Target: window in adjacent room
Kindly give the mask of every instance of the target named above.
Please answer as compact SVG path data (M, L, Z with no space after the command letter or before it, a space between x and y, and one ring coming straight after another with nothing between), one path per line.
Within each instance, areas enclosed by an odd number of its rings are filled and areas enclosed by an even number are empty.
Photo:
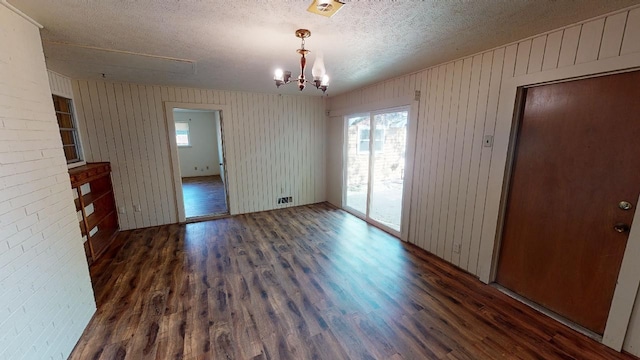
M175 123L176 133L176 141L178 146L180 147L184 147L191 146L190 142L190 138L189 123L183 122L177 122Z
M64 153L66 158L67 164L70 164L82 161L82 158L78 131L75 118L73 112L72 100L70 99L55 95L52 95L56 115L63 146Z

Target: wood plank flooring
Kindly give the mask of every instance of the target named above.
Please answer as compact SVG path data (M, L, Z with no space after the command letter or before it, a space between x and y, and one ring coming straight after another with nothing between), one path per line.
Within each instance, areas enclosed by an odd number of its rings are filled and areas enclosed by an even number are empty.
M182 178L182 182L183 196L185 208L185 214L187 218L191 218L195 217L213 215L228 214L228 209L226 203L226 198L224 190L224 185L219 174L212 176L206 176Z
M172 225L122 232L116 241L122 247L111 249L91 268L98 309L70 357L74 359L460 359L634 359L627 355L617 353L514 300L473 277L412 245L404 243L348 214L323 203L185 225Z

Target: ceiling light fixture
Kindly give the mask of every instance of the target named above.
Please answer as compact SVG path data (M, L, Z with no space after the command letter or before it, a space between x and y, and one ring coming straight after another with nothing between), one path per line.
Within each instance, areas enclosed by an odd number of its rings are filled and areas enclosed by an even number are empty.
M295 31L295 36L301 39L301 48L297 49L297 53L301 55L300 64L301 72L297 80L299 91L304 90L306 83L312 83L316 88L321 90L325 93L329 84L329 78L325 71L325 70L322 60L317 57L312 70L313 81L309 81L305 79L306 57L310 50L305 49L305 39L311 36L310 30L304 29L299 29ZM277 69L274 76L274 80L278 88L282 85L290 84L291 80L291 71L284 71L281 69Z
M344 4L343 2L335 0L314 0L309 7L307 11L320 15L328 17L331 17L337 13L341 9Z

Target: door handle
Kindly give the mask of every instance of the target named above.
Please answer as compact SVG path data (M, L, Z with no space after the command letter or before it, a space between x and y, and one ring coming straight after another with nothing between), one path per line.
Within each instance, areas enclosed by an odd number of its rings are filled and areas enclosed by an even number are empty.
M630 210L633 206L630 202L626 201L620 201L618 205L618 207L622 210Z
M630 228L629 225L622 223L618 223L614 225L614 230L619 233L622 233L629 232Z

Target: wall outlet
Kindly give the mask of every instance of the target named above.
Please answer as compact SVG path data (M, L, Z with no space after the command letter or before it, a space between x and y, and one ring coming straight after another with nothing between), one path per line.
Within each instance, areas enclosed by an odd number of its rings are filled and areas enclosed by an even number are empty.
M121 214L126 214L126 207L124 206L120 206L118 209L118 213Z
M209 166L206 166L206 170L209 170Z
M194 166L194 170L198 170L198 169L197 165L195 168Z
M457 243L458 244L454 244L453 251L456 254L460 254L461 250L461 244Z
M134 204L134 212L141 212L141 206L138 204Z

